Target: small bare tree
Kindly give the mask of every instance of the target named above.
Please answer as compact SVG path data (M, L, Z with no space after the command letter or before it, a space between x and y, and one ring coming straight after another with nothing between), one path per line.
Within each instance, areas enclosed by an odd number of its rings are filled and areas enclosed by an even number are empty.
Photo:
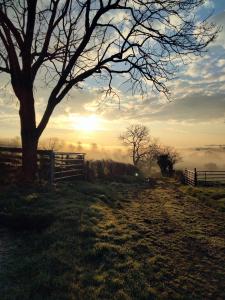
M119 138L125 146L127 146L134 165L137 166L140 161L144 158L148 149L148 145L150 140L150 136L148 128L146 126L139 124L135 124L137 125L133 125L129 126L123 134L121 134Z
M172 77L176 69L176 62L185 55L202 53L210 42L214 40L218 30L213 24L208 24L206 20L201 22L194 20L193 11L204 3L204 0L155 0L149 1L135 0L0 0L0 72L8 75L14 92L19 101L19 112L21 128L21 137L23 153L23 162L24 179L33 181L37 168L37 153L38 141L48 122L55 108L70 91L74 87L79 87L81 82L92 76L108 81L107 91L111 93L113 76L125 74L128 82L132 85L133 89L143 92L144 83L151 82L156 90L168 94L165 82ZM41 81L45 81L49 91L44 112L38 125L36 121L34 86Z
M48 150L57 151L61 150L65 147L65 143L64 141L59 139L56 137L51 137L53 138L46 139L40 143L40 147L39 148L44 150Z
M157 165L157 156L159 152L160 146L158 142L158 139L152 137L141 160L140 168L145 174L149 176L153 167L153 166Z

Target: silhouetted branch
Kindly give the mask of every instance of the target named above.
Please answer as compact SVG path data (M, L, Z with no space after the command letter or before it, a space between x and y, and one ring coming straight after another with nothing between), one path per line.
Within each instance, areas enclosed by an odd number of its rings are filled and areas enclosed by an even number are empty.
M20 102L24 102L21 89L33 89L34 84L44 73L44 78L51 90L46 110L40 123L37 127L37 137L43 131L55 106L69 93L72 88L88 78L94 76L108 80L108 94L112 91L114 76L126 75L126 81L134 91L144 93L145 89L149 82L156 91L161 92L168 96L167 81L174 77L177 66L176 61L190 54L198 55L205 51L208 44L214 40L220 29L209 23L207 19L197 23L194 16L193 11L203 4L204 0L154 0L150 1L136 0L107 0L102 1L88 0L52 0L48 1L32 0L2 0L0 6L0 72L5 72L11 75L13 88Z

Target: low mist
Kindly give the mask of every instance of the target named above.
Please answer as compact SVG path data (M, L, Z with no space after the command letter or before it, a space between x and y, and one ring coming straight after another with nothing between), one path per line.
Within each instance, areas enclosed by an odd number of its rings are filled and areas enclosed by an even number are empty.
M210 148L206 147L208 148L202 148L184 149L180 150L180 153L182 157L182 161L181 162L177 164L176 168L181 169L187 168L190 169L205 170L213 171L220 170L225 170L225 148L223 147L219 148Z
M104 147L96 143L88 144L84 144L80 141L73 143L69 143L64 140L55 137L51 138L42 139L39 144L39 149L52 150L56 151L79 152L86 153L86 158L89 160L111 159L120 162L132 163L128 153L127 149L123 146L119 147ZM215 171L218 170L225 170L225 147L221 146L216 147L206 147L183 149L179 149L178 151L182 157L182 161L176 164L175 169L184 169L186 168L191 169ZM20 137L15 137L11 139L0 139L0 146L20 147Z

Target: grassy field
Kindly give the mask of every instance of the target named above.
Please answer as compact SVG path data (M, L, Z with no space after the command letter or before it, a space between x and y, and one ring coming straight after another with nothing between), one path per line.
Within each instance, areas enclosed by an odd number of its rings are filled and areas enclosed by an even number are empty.
M182 191L193 197L198 199L203 203L214 208L219 210L225 212L225 187L218 186L210 187L198 187L184 186L180 189L182 189Z
M223 201L225 194L225 189L205 189L185 187L169 180L159 180L153 187L146 184L109 182L94 184L83 182L57 185L54 189L43 187L25 191L21 188L15 187L2 188L0 200L0 300L55 299L119 299L224 299L223 285L225 273L224 266L224 253L225 247Z

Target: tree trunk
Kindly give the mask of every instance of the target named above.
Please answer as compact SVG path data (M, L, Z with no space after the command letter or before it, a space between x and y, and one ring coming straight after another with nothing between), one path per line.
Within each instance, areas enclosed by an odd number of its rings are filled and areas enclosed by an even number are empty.
M31 182L35 181L37 173L37 147L38 143L37 139L33 137L33 135L29 132L21 132L22 148L22 162L23 180L26 182Z
M26 90L22 90L20 94L20 112L19 110L20 117L21 131L22 153L22 162L23 180L26 182L32 182L36 179L37 169L37 153L38 139L36 127L35 113L33 93L32 90L28 92Z

